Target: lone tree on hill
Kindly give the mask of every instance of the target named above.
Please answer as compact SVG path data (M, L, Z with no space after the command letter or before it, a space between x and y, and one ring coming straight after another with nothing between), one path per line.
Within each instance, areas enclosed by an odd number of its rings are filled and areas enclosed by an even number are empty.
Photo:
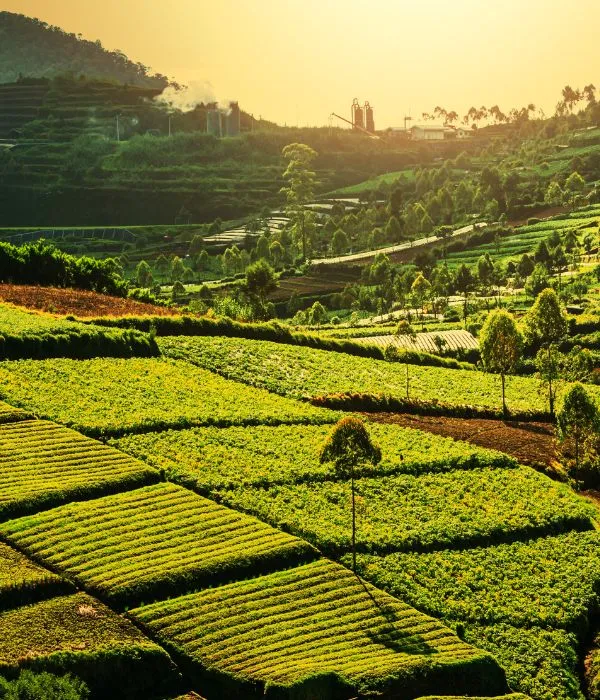
M502 386L502 400L503 416L507 416L507 408L505 398L505 376L514 370L519 359L522 343L521 337L513 317L507 312L503 310L495 310L488 315L480 333L480 351L483 364L486 371L500 375Z
M525 318L525 336L528 344L540 347L547 347L553 343L559 343L567 334L568 327L567 319L555 290L547 288L540 292L534 304Z
M376 466L381 460L381 449L373 444L363 422L359 419L351 416L342 419L338 422L321 450L320 463L332 462L335 466L335 475L341 479L350 479L351 483L352 503L352 550L353 572L356 573L356 527L355 504L355 492L354 481L357 467L362 464L369 463Z
M581 383L574 383L564 397L561 409L558 414L559 435L562 441L566 438L571 437L575 445L575 455L576 469L579 469L579 447L583 440L598 429L598 408Z

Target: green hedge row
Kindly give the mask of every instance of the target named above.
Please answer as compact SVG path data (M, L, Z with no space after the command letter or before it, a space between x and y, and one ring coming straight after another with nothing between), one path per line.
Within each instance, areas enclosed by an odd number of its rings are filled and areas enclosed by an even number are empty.
M504 418L500 409L471 405L442 403L434 400L430 401L415 399L405 399L382 394L358 393L338 393L316 396L311 398L309 403L318 407L344 411L410 413L419 415L457 417L464 418L499 419ZM553 419L547 411L509 411L509 418L521 421L549 421Z
M99 326L133 329L147 333L153 332L158 336L215 336L236 337L295 345L381 360L385 360L383 348L357 343L351 341L326 338L313 334L296 333L275 322L267 323L242 323L226 318L212 319L214 318L184 316L178 317L156 316L154 317L132 317L112 318L108 317L92 319L88 322ZM471 369L470 365L451 358L415 351L400 351L398 361L412 364L442 367L452 369Z
M18 334L0 334L0 360L39 359L62 357L76 359L83 359L95 357L154 357L161 354L153 337L135 330L106 329L89 326L80 328L62 329L52 332L41 331Z

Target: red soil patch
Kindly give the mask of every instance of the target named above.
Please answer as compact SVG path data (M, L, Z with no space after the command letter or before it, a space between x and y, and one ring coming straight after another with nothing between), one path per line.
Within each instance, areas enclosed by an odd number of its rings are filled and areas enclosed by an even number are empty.
M521 463L541 467L546 471L549 467L553 472L557 464L556 444L553 425L549 423L527 422L516 422L497 420L423 416L405 414L378 413L364 415L367 419L383 423L391 423L411 428L418 429L472 443L482 447L494 449L511 455Z
M107 316L146 316L150 315L165 316L180 315L177 310L140 302L130 299L109 296L90 291L25 285L0 284L0 300L19 306L59 315L71 315L83 318Z

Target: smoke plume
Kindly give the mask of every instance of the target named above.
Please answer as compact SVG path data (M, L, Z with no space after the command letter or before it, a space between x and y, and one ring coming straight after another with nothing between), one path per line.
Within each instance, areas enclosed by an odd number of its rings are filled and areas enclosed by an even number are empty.
M179 110L183 112L188 112L193 110L199 105L217 102L212 85L206 81L191 81L189 84L178 89L174 87L168 87L159 95L154 100L168 107L173 110Z

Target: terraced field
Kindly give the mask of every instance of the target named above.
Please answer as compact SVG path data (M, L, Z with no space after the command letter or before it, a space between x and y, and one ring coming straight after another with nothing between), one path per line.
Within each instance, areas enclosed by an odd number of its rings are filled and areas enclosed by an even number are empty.
M135 331L101 327L92 325L85 325L39 312L32 311L6 304L0 304L0 360L11 360L29 358L64 357L81 358L99 356L107 357L155 356L159 354L154 342L148 335Z
M435 474L386 476L355 481L361 504L356 542L358 551L383 554L392 551L422 551L487 544L566 531L570 529L589 530L596 512L593 506L576 496L567 486L555 482L527 467L514 469L474 469ZM274 486L267 489L239 489L220 493L226 504L243 510L310 541L327 553L338 555L350 550L351 511L349 507L350 487L345 482L327 482L323 484L307 484Z
M83 503L71 504L33 516L11 521L0 526L0 536L45 565L66 575L87 590L116 605L128 605L184 592L223 581L315 558L318 554L310 545L247 516L235 512L172 484L159 484Z
M82 361L62 359L0 363L0 380L5 399L34 412L40 417L58 421L92 437L198 425L272 424L287 423L331 423L339 417L334 413L275 396L267 392L230 382L210 372L185 363L178 363L168 359L133 359L129 360L100 358Z
M376 345L385 348L391 345L403 349L408 349L431 353L441 353L436 341L439 337L443 343L443 350L479 349L478 342L471 333L465 330L450 330L446 331L417 333L415 339L407 335L384 335L358 338L354 341L358 343Z
M174 358L184 359L229 378L263 388L282 395L298 398L350 392L384 394L402 398L406 395L404 366L379 360L352 356L308 348L241 339L215 338L178 338L160 338L159 344L164 353ZM459 405L471 405L498 410L502 400L499 376L464 370L411 366L410 377L410 398ZM545 398L536 378L512 376L507 381L507 405L514 411L547 411ZM589 391L600 398L600 389L590 385Z
M432 691L435 687L452 687L458 692L502 692L505 688L503 676L491 658L467 646L437 622L359 580L346 569L331 562L321 560L304 566L136 609L131 612L133 619L148 627L166 647L193 664L199 682L210 682L210 675L227 679L230 695L244 697L244 691L253 696L252 689L266 686L265 697L288 697L293 689L295 697L310 697L310 687L328 688L326 697L338 697L343 690L348 694L386 691L408 697Z
M222 428L202 428L127 436L111 442L115 447L145 461L152 466L166 471L170 478L206 494L219 490L245 486L262 486L335 480L333 465L319 463L319 451L331 430L330 426L253 426ZM383 461L374 468L360 467L359 473L377 475L400 473L415 474L490 466L497 467L512 467L516 464L502 453L476 448L469 444L415 430L369 423L369 432L382 449Z
M157 471L115 449L85 437L74 431L46 421L27 420L0 426L0 520L36 511L70 501L138 487L159 481L160 475Z
M446 257L448 267L455 268L462 264L472 266L476 264L480 256L488 253L494 262L499 261L506 262L510 260L517 261L525 253L531 253L539 242L546 239L554 230L562 234L571 229L578 230L585 226L594 227L600 218L600 206L594 205L556 218L542 221L537 223L516 228L513 233L500 239L499 244L489 243L471 247L467 250L449 252Z
M70 594L0 613L0 673L9 673L23 667L63 674L66 668L75 673L90 686L95 698L117 698L141 700L155 693L166 692L177 680L175 668L168 655L156 644L152 642L127 620L117 615L98 601L83 593Z
M0 611L10 608L72 591L72 586L66 581L47 570L42 568L8 546L0 543Z
M589 611L597 609L600 603L600 533L595 530L590 532L577 532L496 546L455 551L448 550L424 554L396 553L383 557L361 555L358 560L359 571L365 577L406 602L439 618L484 624L506 623L522 627L533 626L559 628L585 635L589 624Z

